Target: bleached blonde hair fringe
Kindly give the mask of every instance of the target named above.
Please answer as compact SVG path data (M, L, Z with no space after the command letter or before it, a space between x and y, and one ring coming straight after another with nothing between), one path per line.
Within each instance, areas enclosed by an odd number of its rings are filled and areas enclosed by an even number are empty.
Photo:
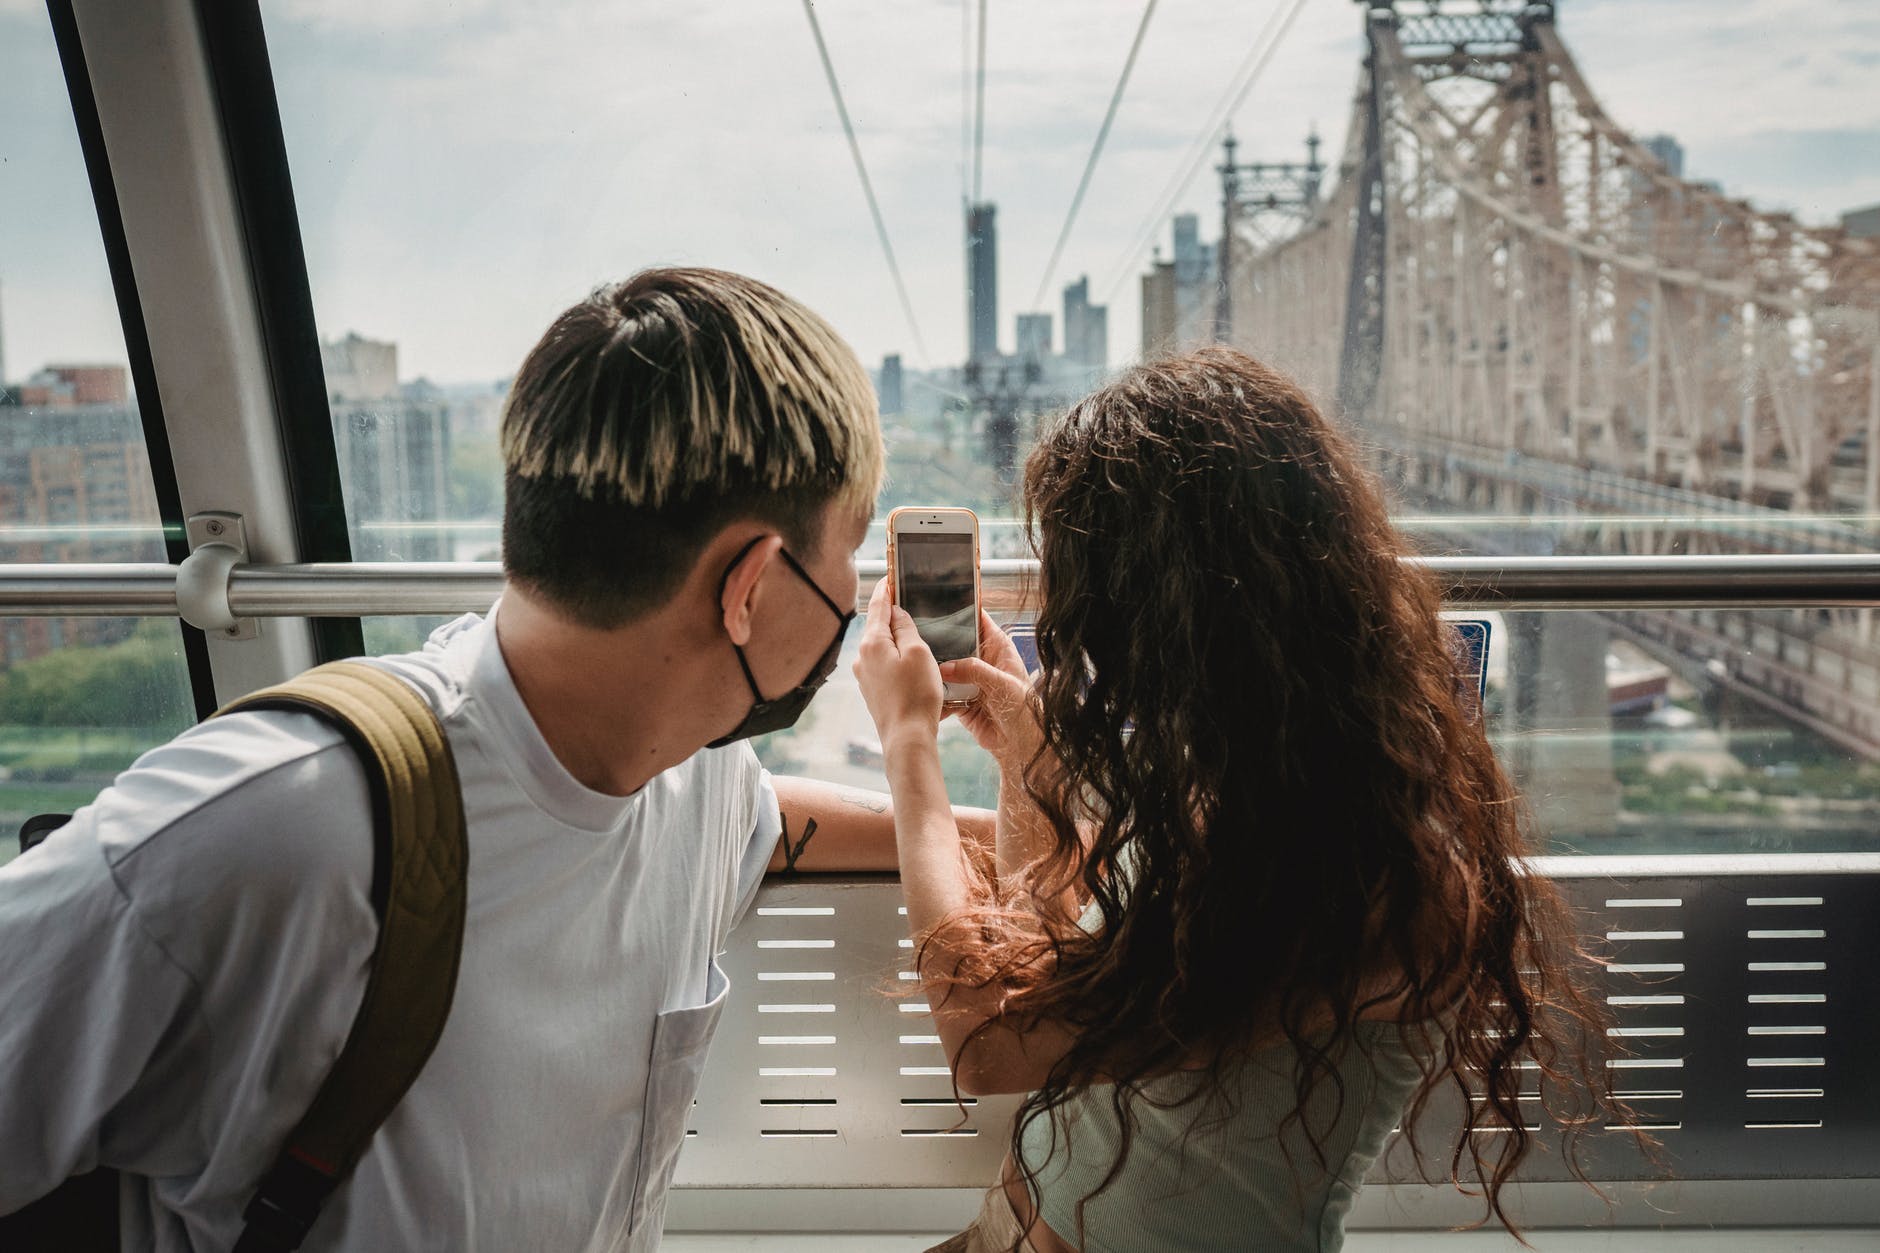
M505 467L520 476L566 478L580 495L655 509L708 494L789 490L827 484L832 501L871 510L883 480L885 457L874 389L856 354L825 320L779 290L741 275L701 267L648 270L603 289L562 315L525 362L504 410L501 439Z

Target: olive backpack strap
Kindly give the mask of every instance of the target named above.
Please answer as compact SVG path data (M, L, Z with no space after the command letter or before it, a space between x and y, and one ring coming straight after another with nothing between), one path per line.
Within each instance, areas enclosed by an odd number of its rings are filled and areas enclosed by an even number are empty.
M433 711L414 689L383 669L363 662L335 662L235 702L219 713L260 709L309 712L338 727L366 765L376 842L373 901L382 921L360 1009L338 1058L244 1213L245 1225L235 1253L274 1253L298 1248L329 1197L355 1166L376 1131L415 1080L440 1036L454 995L465 916L467 844L459 781L447 739Z

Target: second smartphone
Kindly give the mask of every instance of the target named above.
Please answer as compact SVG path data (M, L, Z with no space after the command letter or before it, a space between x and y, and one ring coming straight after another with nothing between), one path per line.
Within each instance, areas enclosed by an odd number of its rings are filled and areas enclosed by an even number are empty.
M980 599L978 522L972 510L958 507L902 508L895 509L888 517L888 552L894 602L907 611L938 662L977 656ZM977 685L947 683L943 698L948 705L965 705L978 697Z

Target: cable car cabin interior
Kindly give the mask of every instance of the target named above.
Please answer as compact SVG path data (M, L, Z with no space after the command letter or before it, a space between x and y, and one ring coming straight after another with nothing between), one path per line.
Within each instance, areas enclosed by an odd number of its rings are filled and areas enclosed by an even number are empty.
M856 558L859 612L888 566L886 516L898 505L974 510L980 602L1035 670L1048 588L1024 502L1027 455L1064 412L1136 362L1224 343L1292 378L1360 450L1418 564L1441 584L1460 704L1491 745L1531 821L1517 870L1559 890L1598 1014L1581 1027L1613 1102L1542 1101L1540 1065L1524 1055L1512 1116L1470 1117L1448 1088L1382 1142L1342 1225L1349 1249L1536 1249L1849 1250L1880 1244L1880 1017L1866 964L1880 937L1880 184L1874 180L1880 31L1845 5L1606 6L1497 0L864 4L637 6L155 0L23 0L0 11L0 862L34 815L80 812L139 757L228 703L334 659L404 653L503 595L504 413L529 346L571 302L650 266L714 266L772 283L824 317L866 367L885 440L884 488ZM1023 1091L970 1093L955 1081L899 875L820 872L786 813L782 851L718 957L729 985L664 1201L668 1249L927 1249L968 1227L1008 1156ZM893 754L851 672L867 638L855 630L801 719L750 742L770 773L886 793ZM951 717L935 742L952 804L995 809L1000 768ZM1465 1150L1518 1133L1530 1144L1492 1214ZM0 929L33 880L0 871ZM34 997L88 998L82 967ZM5 1071L0 1111L25 1109L19 1070ZM1088 1230L1089 1249L1163 1247ZM1256 987L1270 950L1232 955Z

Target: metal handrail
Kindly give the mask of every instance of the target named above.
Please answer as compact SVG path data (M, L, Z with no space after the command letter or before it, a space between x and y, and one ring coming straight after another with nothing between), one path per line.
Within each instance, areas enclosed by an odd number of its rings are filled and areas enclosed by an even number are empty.
M1439 577L1448 603L1459 608L1520 610L1567 609L1850 607L1880 607L1880 554L1717 555L1713 556L1425 557L1409 559ZM228 605L239 618L439 615L486 610L504 586L499 563L411 563L236 564L229 576ZM0 617L177 616L177 566L153 563L85 564L0 565ZM987 608L1014 612L1034 606L1038 562L1028 559L995 559L982 562L982 585ZM857 562L862 578L861 605L886 566L875 560Z

